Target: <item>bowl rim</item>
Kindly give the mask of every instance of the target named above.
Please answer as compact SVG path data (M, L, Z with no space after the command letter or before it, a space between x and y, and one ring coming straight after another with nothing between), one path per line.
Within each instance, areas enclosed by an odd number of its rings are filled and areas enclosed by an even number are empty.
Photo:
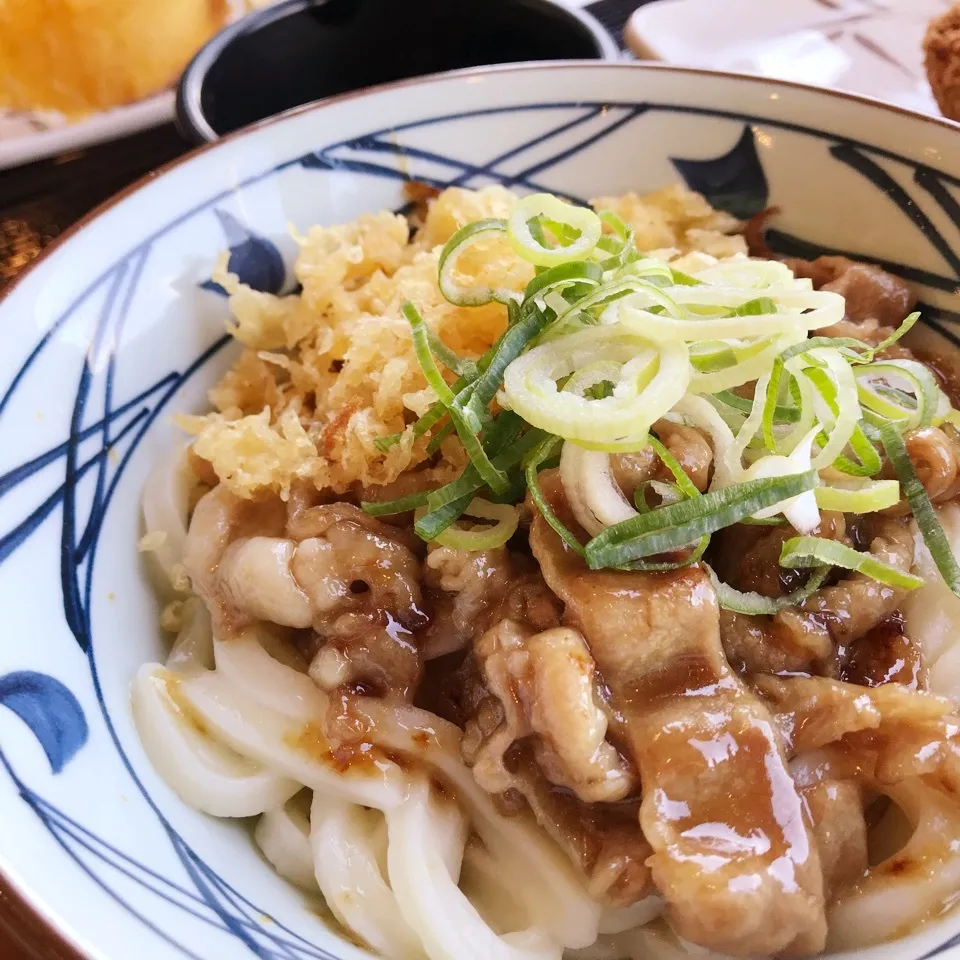
M850 101L931 124L960 134L960 124L944 117L925 114L869 96L793 81L772 79L749 74L651 62L588 60L566 60L492 65L448 71L394 81L347 92L296 107L232 132L221 138L200 144L142 176L89 211L55 238L34 261L24 268L0 294L0 308L25 280L44 267L53 256L94 221L150 183L207 151L225 147L267 127L284 122L290 118L389 90L430 85L438 82L496 74L533 72L558 68L584 70L622 70L704 77L719 77L744 83L806 92L829 99ZM4 871L0 864L0 931L5 940L33 952L25 954L25 960L39 960L38 948L53 949L58 960L92 960L97 954L84 952L85 945L60 926L59 918L40 898Z
M276 4L252 11L220 30L197 51L182 73L176 88L175 109L175 123L180 134L191 143L200 145L220 140L232 134L220 134L212 127L203 108L202 96L209 72L225 51L237 39L258 31L263 27L329 0L282 0ZM620 56L620 49L612 33L589 11L571 6L558 0L524 0L530 7L550 8L569 22L578 22L592 37L597 57L586 61L530 61L534 63L552 63L573 62L604 63L616 61ZM405 82L400 80L360 88L352 93ZM467 70L481 70L517 64L492 64L485 66L461 68ZM343 94L312 101L290 109L296 109L321 103ZM423 79L457 71L445 71L406 79ZM282 116L290 111L285 111L274 116ZM262 120L241 129L257 125Z
M298 106L251 124L217 139L197 144L183 154L156 167L95 206L63 231L0 292L0 305L30 276L64 245L100 216L150 183L207 151L236 142L265 128L307 113L390 90L429 85L442 81L474 78L492 74L523 73L562 68L566 70L617 70L721 78L753 85L764 85L781 89L802 91L829 99L850 101L923 122L944 129L960 133L960 123L939 115L925 114L872 96L795 81L769 78L753 74L663 63L651 61L557 60L504 64L465 68L387 82L346 92Z

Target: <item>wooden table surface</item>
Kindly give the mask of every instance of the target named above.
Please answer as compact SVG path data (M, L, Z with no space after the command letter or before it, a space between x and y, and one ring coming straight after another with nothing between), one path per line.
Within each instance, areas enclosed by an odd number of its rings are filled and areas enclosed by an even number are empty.
M101 144L0 172L0 294L59 234L112 195L158 167L188 152L192 147L181 138L172 123L108 143ZM84 960L34 913L0 876L0 960ZM626 19L635 8L651 0L600 0L586 6L619 41Z

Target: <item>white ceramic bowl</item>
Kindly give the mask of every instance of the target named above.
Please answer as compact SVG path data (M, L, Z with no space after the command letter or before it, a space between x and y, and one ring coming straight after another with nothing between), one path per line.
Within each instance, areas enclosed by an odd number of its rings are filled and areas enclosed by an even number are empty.
M233 269L254 286L274 291L289 287L293 246L286 227L345 221L368 209L401 207L404 178L477 186L493 182L581 197L655 188L683 178L717 205L743 217L775 204L784 210L772 243L783 251L837 250L880 262L919 284L931 336L951 339L960 275L960 127L871 102L774 82L669 68L581 63L484 70L404 83L306 108L199 151L109 204L59 243L0 302L0 700L0 866L10 884L82 954L105 960L244 957L353 958L368 955L328 931L300 894L273 874L240 824L205 817L186 807L154 772L138 742L129 710L129 684L140 663L161 658L156 604L137 555L139 495L147 471L178 441L169 413L203 408L205 392L234 354L224 335L226 300L205 282L220 250L231 247ZM905 940L857 954L859 960L959 956L960 914L954 913Z

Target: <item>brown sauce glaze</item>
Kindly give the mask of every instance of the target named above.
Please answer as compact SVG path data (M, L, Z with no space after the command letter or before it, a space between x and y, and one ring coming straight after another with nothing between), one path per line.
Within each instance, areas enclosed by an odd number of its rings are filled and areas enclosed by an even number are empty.
M873 687L888 683L897 683L912 689L922 689L925 685L921 646L905 634L903 616L898 612L884 620L862 637L852 643L849 649L848 657L840 672L841 680L869 687Z
M822 949L826 931L821 871L816 847L805 820L801 801L788 771L771 714L731 671L720 645L717 601L705 572L699 566L659 575L587 570L581 559L568 550L539 516L532 525L530 543L549 585L566 604L565 620L582 632L620 712L626 717L631 755L640 771L644 794L640 822L654 853L649 862L674 926L682 937L724 952L748 954L803 953ZM548 490L552 505L562 509L558 487Z

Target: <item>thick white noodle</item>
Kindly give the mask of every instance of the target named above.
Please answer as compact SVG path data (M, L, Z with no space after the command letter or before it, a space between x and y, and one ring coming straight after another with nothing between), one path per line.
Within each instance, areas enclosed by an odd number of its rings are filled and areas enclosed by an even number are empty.
M617 935L601 936L595 944L582 950L568 952L563 960L736 960L726 955L722 955L682 940L665 927L657 926L633 929Z
M562 951L542 930L535 928L499 936L489 927L452 878L446 865L441 842L432 825L433 816L430 787L424 778L411 780L407 798L399 806L387 811L389 840L388 869L391 885L402 912L409 925L418 933L431 960L560 960Z
M881 788L896 804L915 828L907 844L891 857L870 868L861 880L843 892L828 911L828 950L854 949L891 940L933 916L954 898L960 886L960 853L952 839L960 835L960 817L954 797L947 796L915 778L891 787ZM898 872L888 869L893 861L904 865Z
M312 875L338 920L377 951L404 960L559 960L564 947L582 947L596 940L600 909L565 856L528 817L503 818L459 757L460 729L423 710L357 697L353 708L367 724L375 747L407 755L431 769L440 785L435 792L426 773L415 776L385 758L348 771L334 762L322 732L326 697L302 671L304 663L277 637L260 627L230 641L214 642L216 670L202 670L194 658L183 656L185 672L174 674L153 665L134 684L135 710L144 744L156 768L192 806L220 815L247 815L264 812L255 837L278 872L306 888ZM483 903L500 901L495 927L488 923L459 886L468 833L473 829L471 885ZM304 785L315 791L309 828L296 803L283 804ZM238 777L244 787L261 784L261 793L236 799Z
M928 679L928 687L931 691L951 698L960 706L960 632L957 627L960 622L960 600L945 584L914 522L915 556L915 572L924 578L925 585L907 595L902 605L907 635L920 644ZM960 557L960 505L948 504L938 509L939 519L955 555Z
M460 886L488 925L499 934L532 926L533 920L522 899L515 896L504 881L502 867L481 842L474 838L465 847Z
M432 806L432 822L438 845L446 870L455 883L459 883L469 829L469 823L464 811L458 803L449 798L444 798L445 802L438 802L438 798L434 796Z
M280 875L303 889L314 892L319 890L314 870L314 860L310 837L310 821L294 802L265 812L255 828L254 837L265 857Z
M469 814L474 831L500 866L500 881L525 907L536 926L550 931L551 936L565 947L584 947L596 940L601 906L587 895L583 880L557 846L532 822L520 816L504 817L497 812L492 797L478 785L459 755L460 729L431 713L408 706L392 706L370 698L363 705L375 742L382 747L413 755L434 768L453 786L456 797Z
M660 897L652 895L627 907L603 909L599 923L599 933L604 934L618 934L645 925L662 914L664 907L664 901Z
M146 534L163 534L163 541L148 553L162 572L163 593L168 596L184 593L184 574L181 567L186 539L190 492L195 482L187 466L184 452L178 451L159 461L159 465L151 472L144 486L142 498L142 512Z
M330 909L342 925L350 930L385 957L406 960L424 956L420 940L404 918L393 892L384 877L378 854L379 843L374 833L374 819L383 815L343 800L315 793L311 810L311 842L316 880Z
M180 684L181 694L217 737L239 753L256 760L280 774L294 779L318 792L380 809L386 809L399 803L405 792L405 778L399 768L391 763L371 764L361 771L338 773L328 757L321 731L316 724L305 725L292 721L278 712L251 701L224 677L213 672L184 678Z
M184 673L189 673L214 668L213 640L210 616L204 603L197 597L191 597L183 602L181 629L167 659L167 669Z
M249 817L282 804L300 789L298 781L277 774L203 734L170 696L168 684L172 675L158 664L146 664L139 671L132 685L132 705L134 720L143 746L153 766L186 803L202 811L221 817Z
M248 628L243 634L227 641L215 640L214 645L217 672L228 680L242 695L263 706L276 711L289 719L303 724L321 721L326 704L326 698L309 676L281 663L264 648L263 643L267 630L261 626Z

